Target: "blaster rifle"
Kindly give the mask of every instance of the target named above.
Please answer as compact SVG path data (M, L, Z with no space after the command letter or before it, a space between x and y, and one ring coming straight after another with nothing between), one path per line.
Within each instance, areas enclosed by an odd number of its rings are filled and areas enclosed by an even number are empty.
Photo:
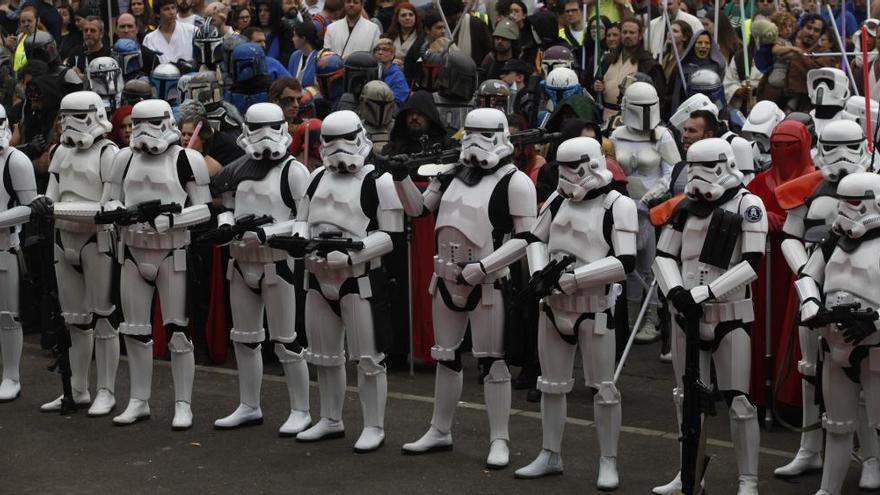
M115 210L98 213L95 216L95 223L100 225L103 224L115 224L123 226L136 224L137 223L147 222L152 224L159 215L180 213L182 209L181 205L174 203L163 204L160 199L156 199L137 204L126 208L119 208Z
M273 217L266 215L257 216L253 214L247 214L235 219L235 225L227 225L228 229L220 228L213 229L208 231L196 238L195 242L201 244L223 244L231 240L240 236L249 231L254 231L264 225L274 223Z
M567 269L572 264L576 261L575 257L571 255L567 255L561 259L556 259L552 260L542 269L532 275L527 285L514 297L514 304L520 304L526 302L529 298L534 297L540 299L547 296L556 288L560 277Z
M706 439L703 418L704 414L715 415L711 387L700 380L700 341L699 332L700 318L687 319L679 313L676 317L679 326L686 332L685 365L683 376L683 391L681 437L681 471L682 493L686 495L695 495L701 492L701 484L709 459L704 453Z
M333 251L341 251L350 250L361 251L364 247L363 241L356 241L350 238L342 237L342 233L337 231L323 232L316 238L309 239L297 235L291 236L273 236L267 241L270 247L287 251L293 257L300 258L310 253L316 253L321 256L326 257L327 254Z
M444 148L441 144L437 143L418 153L390 155L376 155L376 162L381 170L389 170L395 167L405 167L409 169L416 169L423 165L434 164L453 164L459 161L461 146L459 142L449 148ZM541 144L562 140L562 134L557 132L549 132L545 129L528 129L510 134L510 141L514 147L521 147L529 145Z
M878 320L880 316L876 310L869 308L862 310L859 302L853 302L835 306L830 309L822 308L816 315L809 319L802 322L803 325L812 328L820 328L832 324L836 324L844 328L848 328L854 326L856 322L863 321L872 322Z
M26 260L26 277L35 282L37 276L40 280L41 293L39 305L40 315L41 341L50 347L54 358L47 370L60 373L62 385L62 397L60 413L64 415L77 411L77 407L73 398L69 350L71 346L70 334L61 314L56 274L52 264L55 253L55 226L51 216L46 216L30 222L25 228L24 248L34 250L34 255L30 260Z

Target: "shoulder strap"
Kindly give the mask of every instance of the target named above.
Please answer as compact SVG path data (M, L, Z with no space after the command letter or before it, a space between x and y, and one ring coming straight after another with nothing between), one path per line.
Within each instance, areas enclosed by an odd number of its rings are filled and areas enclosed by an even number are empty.
M193 171L191 166L185 149L181 149L178 154L176 165L179 183L182 189L186 190L186 184L194 180L195 180Z
M291 210L293 216L296 216L296 205L290 189L289 181L288 177L289 173L290 164L293 159L291 156L282 168L281 177L280 191L283 203Z
M670 178L669 189L670 195L674 195L673 187L676 183L678 178L682 172L686 168L687 162L683 160L674 165L671 173Z
M319 171L314 177L310 183L306 191L305 195L311 199L314 194L325 171L325 169Z
M7 156L4 166L2 179L4 187L11 202L16 196L17 198L12 182L11 174L9 166L11 160L12 152L9 152Z

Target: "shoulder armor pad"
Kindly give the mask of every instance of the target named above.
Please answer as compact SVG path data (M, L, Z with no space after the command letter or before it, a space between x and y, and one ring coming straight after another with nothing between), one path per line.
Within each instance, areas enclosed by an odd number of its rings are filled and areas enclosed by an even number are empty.
M607 210L611 209L613 205L618 198L622 196L620 192L612 189L607 192L603 200L603 208Z
M618 194L618 197L611 206L611 211L613 218L614 230L637 233L639 229L638 224L638 215L635 203L631 198Z
M310 174L306 166L291 156L291 158L288 162L288 175L287 179L290 186L290 191L294 200L298 202L304 195L309 180Z
M824 179L820 171L815 171L784 183L775 188L774 193L778 202L783 209L788 210L795 208L804 204L823 183Z
M766 233L768 228L767 225L766 211L762 200L757 195L750 193L744 193L741 197L738 213L743 217L742 230L745 232L762 232Z
M523 172L517 170L513 172L508 185L508 205L509 211L512 216L523 217L535 217L537 209L537 200L536 189L530 178Z
M181 151L185 153L191 167L193 179L197 185L210 185L211 181L204 158L198 151L185 148Z
M36 189L34 170L31 160L22 152L10 146L10 153L7 164L13 190L18 191Z
M403 206L401 202L394 186L394 182L390 174L386 173L383 173L375 179L376 188L379 201L379 206L381 210L403 210Z

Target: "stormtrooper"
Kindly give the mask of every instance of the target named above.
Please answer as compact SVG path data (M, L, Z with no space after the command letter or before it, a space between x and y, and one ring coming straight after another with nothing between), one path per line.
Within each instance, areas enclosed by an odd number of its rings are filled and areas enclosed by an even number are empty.
M749 142L728 128L719 137L727 141L732 146L737 169L744 175L743 184L747 185L755 175L752 147ZM675 113L670 117L669 122L680 134L683 130L683 126L694 111L703 110L711 111L718 118L720 112L716 102L712 101L705 93L695 93L679 105Z
M243 119L237 108L232 104L223 99L222 83L218 78L218 72L209 70L197 73L190 80L186 92L186 99L201 102L205 106L207 121L215 132L238 131L242 130Z
M615 348L613 309L620 285L635 263L638 223L635 202L611 188L612 174L607 168L600 143L591 138L579 137L562 142L557 151L560 177L556 194L546 202L532 231L534 238L527 248L530 273L535 273L543 269L551 260L560 261L567 255L577 259L558 279L558 289L543 299L539 331L539 356L542 374L537 381L537 389L542 392L541 401L543 432L543 449L532 463L516 471L517 478L535 478L562 473L561 443L566 415L566 395L573 387L572 371L576 351L579 344L584 364L584 378L593 393L594 415L601 454L597 487L601 490L616 489L619 485L616 464L621 415L621 398L613 380Z
M365 162L372 148L357 114L349 110L330 113L323 121L321 129L321 154L324 166L313 172L297 213L298 233L301 237L314 240L344 238L362 242L362 249L335 249L328 252L314 251L306 253L304 260L308 281L305 322L309 345L306 354L307 361L316 367L322 418L313 426L297 435L298 442L311 442L345 436L342 412L346 385L344 340L347 344L349 359L357 362L358 386L363 415L363 430L354 446L355 452L364 453L376 450L384 444L384 413L387 396L387 380L384 359L389 337L387 295L382 257L394 247L389 233L403 231L403 209L396 196L391 176L377 174L373 166Z
M296 342L296 300L293 260L285 251L269 247L265 240L275 234L288 235L295 231L297 203L303 196L309 175L308 170L287 152L291 139L282 109L273 103L258 103L248 109L244 129L237 142L247 155L225 169L212 180L214 193L223 195L223 206L229 210L219 215L216 242L220 244L230 243L230 260L227 272L230 279L230 302L234 327L231 333L239 372L240 406L231 414L214 422L215 429L232 429L247 425L262 424L263 418L260 406L260 393L263 371L261 344L266 338L263 316L265 310L273 349L283 367L290 398L290 415L279 431L280 436L293 436L310 426L308 387L308 371L302 347ZM259 226L239 225L248 230L236 231L238 220L269 215L273 222Z
M815 160L821 174L818 181L814 180L811 188L805 192L797 181L781 185L776 192L779 202L788 212L783 231L787 237L782 244L782 250L786 261L793 272L800 274L805 270L809 257L819 247L818 240L825 236L837 216L838 204L837 191L843 177L869 171L871 158L866 149L865 137L861 127L853 121L839 120L825 126L819 138L818 151ZM798 333L802 357L797 366L802 378L803 425L814 425L820 421L820 406L816 403L817 367L821 344L820 336L805 326L799 326ZM783 478L795 477L822 469L822 433L820 429L802 433L798 452L792 461L774 471L775 476ZM863 420L857 424L863 460L860 486L864 489L874 489L880 486L880 449L875 431Z
M122 150L115 157L104 211L121 215L115 221L119 228L118 260L121 265L121 301L124 320L118 328L124 336L128 356L131 387L131 397L124 412L112 419L115 425L128 425L150 417L149 403L152 374L152 304L154 292L158 290L164 325L170 336L171 364L175 395L175 411L171 429L186 430L192 426L191 398L194 373L193 345L184 332L189 322L186 315L187 249L190 239L188 227L208 221L211 216L208 206L212 201L207 167L200 153L179 147L180 133L173 119L170 105L164 100L151 99L137 103L131 112L133 127L130 147Z
M435 85L434 100L443 123L449 133L455 134L461 129L468 113L473 108L472 101L477 85L477 70L476 65L472 58L458 51L452 51L444 54Z
M0 381L0 402L10 402L19 397L21 389L19 367L23 343L23 334L19 317L19 282L20 278L18 257L20 225L28 222L32 214L32 208L25 205L31 205L33 201L39 202L33 166L25 154L9 144L11 132L5 108L0 105L0 171L4 177L10 177L0 188L0 230L0 287L0 356L3 362L2 381Z
M832 229L835 234L821 242L821 249L814 250L795 285L801 302L800 316L803 323L820 331L824 342L821 379L826 409L822 422L825 432L825 458L819 495L840 495L849 465L853 436L858 424L860 393L864 393L870 426L876 429L880 412L877 383L879 379L877 362L880 356L875 350L880 343L880 335L877 331L877 314L875 310L880 304L878 289L880 270L877 265L877 251L880 247L880 231L877 227L880 219L880 176L873 173L851 173L839 181L836 194L839 201ZM832 311L863 315L854 319L836 318Z
M807 71L807 88L810 101L814 107L810 114L814 120L817 133L821 135L822 131L827 124L840 118L850 93L849 86L849 80L845 72L836 68L824 67Z
M391 128L396 110L393 92L387 84L382 81L376 80L368 82L364 85L359 104L358 113L362 119L367 138L373 143L373 151L380 154L385 145L389 142Z
M113 111L120 106L121 94L125 82L118 62L113 57L98 57L91 60L86 69L86 75L88 83L88 89L100 96L103 101L104 107L107 114L112 114Z
M509 441L508 426L511 396L510 372L504 359L504 291L509 279L508 266L523 256L536 216L536 193L532 181L510 161L513 151L506 115L497 109L482 108L471 111L466 118L459 165L446 174L433 178L423 195L415 185L403 166L393 172L398 193L408 215L417 217L427 211L436 213L434 272L429 288L432 299L435 344L430 355L437 360L434 409L430 428L419 440L403 445L404 455L452 449L452 420L461 394L463 377L460 347L469 323L472 334L472 350L485 377L483 387L490 428L490 447L485 466L490 469L502 469L509 463Z
M720 138L708 138L692 144L687 152L688 172L685 199L677 205L671 220L663 229L657 247L657 255L653 268L659 288L669 301L673 312L698 323L700 340L707 345L700 350L700 379L710 384L710 362L714 362L718 388L729 407L731 435L735 450L739 475L738 495L757 494L758 457L760 436L756 408L749 399L751 346L749 328L755 316L748 286L754 279L765 248L767 229L766 213L762 201L742 187L742 175L736 168L731 146ZM683 378L686 332L673 317L673 337L672 354L676 386L672 394L681 425L684 394ZM653 489L654 494L671 494L681 489L680 472L671 483Z
M95 214L101 212L105 189L111 178L113 161L118 151L117 145L102 136L112 129L101 97L96 92L81 91L67 94L60 103L62 133L59 146L54 150L49 168L50 178L46 196L53 201L53 213L56 229L55 266L62 316L69 330L71 345L69 352L73 398L77 405L90 405L88 416L104 416L115 407L115 380L119 357L119 344L116 323L110 319L116 308L112 298L114 271L112 226L94 224ZM97 394L93 403L89 393L89 375L93 346L97 371ZM62 409L62 397L41 406L43 412L53 412Z
M761 100L754 106L742 128L744 137L752 140L752 148L755 174L762 172L771 166L770 143L770 138L773 128L786 117L784 113L774 102L767 100Z
M648 206L653 197L668 192L673 165L682 160L671 132L660 124L659 98L654 87L644 82L633 82L625 91L621 104L623 125L618 126L612 133L610 138L615 147L617 160L628 177L627 189L630 197L635 199L639 214L639 228L636 267L627 277L627 292L629 320L631 324L635 322L643 300L643 291L652 280L651 267L655 254L655 229L650 220ZM650 342L659 338L659 318L657 312L658 301L655 296L650 299L644 323L639 333L641 342Z

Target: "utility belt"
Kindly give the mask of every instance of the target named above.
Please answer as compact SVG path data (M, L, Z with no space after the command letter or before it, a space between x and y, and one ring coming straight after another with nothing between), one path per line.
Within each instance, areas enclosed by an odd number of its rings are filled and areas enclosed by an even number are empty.
M190 232L186 229L173 229L163 233L160 233L153 230L141 230L142 226L136 225L121 229L120 241L127 247L156 250L162 250L179 249L187 246L190 242Z
M547 306L556 311L561 311L575 313L600 313L615 306L617 297L622 291L622 286L616 283L609 285L607 293L592 293L581 291L573 295L561 294L552 294L547 296L544 300Z
M754 308L752 299L742 299L742 300L726 302L715 302L703 304L703 321L709 323L714 323L738 320L747 323L754 321Z
M829 340L826 331L829 327L823 328L822 350L829 354L831 362L840 367L852 382L861 383L861 365L863 360L868 359L868 370L872 373L880 373L880 344L876 343L870 344L861 344L854 346L844 342L835 325L834 332L838 334ZM875 337L872 341L877 341ZM823 362L823 366L828 364Z
M438 256L434 255L433 262L434 272L435 276L450 282L456 283L463 268L458 263L444 260ZM509 269L505 268L489 274L488 273L483 283L488 284L505 277L509 274Z
M236 241L230 244L229 248L230 256L238 261L258 263L273 263L286 260L290 255L282 250L272 248L267 245L260 244L257 240L252 241Z
M485 283L474 286L465 286L456 284L458 294L453 294L449 289L447 285L448 281L440 277L435 273L432 277L429 287L429 293L433 296L438 292L446 307L456 312L469 312L474 310L482 302L484 306L489 306L493 304L492 292L496 290L504 290L506 279L497 279L492 282ZM466 297L462 293L461 287L469 287Z
M55 227L59 230L74 233L86 233L90 232L93 233L99 231L98 225L90 222L80 222L69 220L59 219L55 219ZM105 225L103 230L107 230L112 229L112 226Z

